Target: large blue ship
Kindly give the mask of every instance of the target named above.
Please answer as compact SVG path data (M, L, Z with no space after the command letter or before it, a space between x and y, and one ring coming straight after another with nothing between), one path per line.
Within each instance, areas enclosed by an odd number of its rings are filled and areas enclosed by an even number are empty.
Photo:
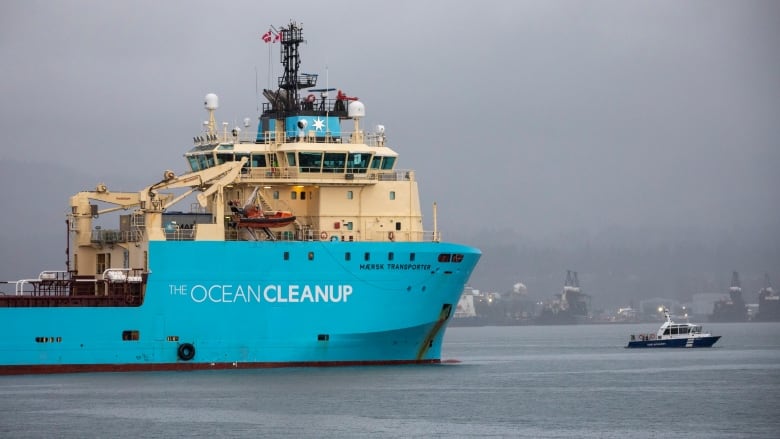
M208 93L204 103L210 117L186 154L187 172L162 171L162 179L138 191L116 192L101 184L71 197L68 213L67 263L63 270L42 271L38 277L0 284L0 374L22 374L105 371L174 370L440 363L442 341L460 295L481 255L477 248L441 241L433 205L433 230L424 230L415 172L396 167L398 155L388 144L382 125L368 133L360 126L366 110L362 102L338 89L317 88L318 75L299 72L302 26L292 22L263 36L279 42L284 73L275 88L262 91L266 99L255 133L246 118L243 128L217 124L218 97Z

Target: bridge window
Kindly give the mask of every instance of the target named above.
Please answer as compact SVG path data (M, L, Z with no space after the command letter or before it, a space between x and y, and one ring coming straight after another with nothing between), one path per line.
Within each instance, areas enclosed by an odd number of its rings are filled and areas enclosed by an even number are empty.
M368 167L369 161L371 156L367 153L351 153L348 155L347 172L354 173L365 173Z
M252 154L250 164L251 162L251 167L265 167L267 166L266 162L266 158L265 154Z
M325 153L323 165L323 172L334 173L341 173L345 172L346 158L347 157L345 153Z
M217 159L216 163L219 165L223 164L227 162L231 162L234 161L234 155L231 153L217 153Z
M296 166L296 157L294 152L287 152L286 155L289 166Z
M381 168L381 169L385 170L389 170L393 168L396 157L384 157L382 161Z
M299 152L298 155L299 163L299 167L301 172L320 172L322 165L322 152Z
M200 170L199 164L197 158L192 156L188 156L190 157L187 157L190 167L192 171L196 171Z

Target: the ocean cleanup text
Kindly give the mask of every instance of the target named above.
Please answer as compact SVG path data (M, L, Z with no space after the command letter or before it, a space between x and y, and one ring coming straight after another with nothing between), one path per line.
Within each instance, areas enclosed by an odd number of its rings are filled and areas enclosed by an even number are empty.
M195 303L264 303L346 303L353 291L351 285L265 285L267 286L217 284L213 285L198 285L193 286L183 285L169 285L171 295L189 296Z

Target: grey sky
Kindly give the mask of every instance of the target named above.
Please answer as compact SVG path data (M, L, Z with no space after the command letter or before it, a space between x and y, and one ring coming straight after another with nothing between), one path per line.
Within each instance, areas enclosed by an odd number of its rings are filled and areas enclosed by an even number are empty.
M558 1L502 2L396 1L198 2L5 1L0 8L0 25L2 168L19 176L29 165L30 179L2 192L3 207L25 200L47 200L55 204L31 202L20 217L5 215L0 221L6 248L27 230L18 222L50 217L59 255L62 216L69 195L104 180L113 190L136 190L158 178L164 169L185 170L183 156L204 120L203 96L212 91L221 97L217 120L234 122L257 115L256 81L262 89L268 82L269 45L259 40L270 24L280 26L293 19L304 25L303 69L366 103L368 125L385 124L391 145L402 155L398 166L417 170L428 225L433 200L438 202L440 226L448 237L505 231L531 237L558 236L578 229L595 234L611 228L770 229L769 239L779 242L780 132L780 1ZM280 71L278 45L270 46L274 82ZM47 169L61 176L39 175L35 169ZM45 188L47 177L62 184Z

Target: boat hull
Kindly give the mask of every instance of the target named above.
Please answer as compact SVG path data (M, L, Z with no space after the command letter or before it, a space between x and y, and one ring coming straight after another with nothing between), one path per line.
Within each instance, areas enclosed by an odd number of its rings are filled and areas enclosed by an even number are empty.
M641 340L629 341L627 348L688 348L711 347L719 340L721 336L710 336L708 337L697 337L685 338L645 340Z
M0 374L151 370L169 370L439 363L442 340L460 295L480 255L479 250L458 244L423 242L412 243L272 242L158 242L149 242L149 274L143 304L133 307L37 307L0 309L0 319L6 329L0 333ZM456 264L438 256L443 253L463 254ZM192 347L192 355L182 355L181 346Z

